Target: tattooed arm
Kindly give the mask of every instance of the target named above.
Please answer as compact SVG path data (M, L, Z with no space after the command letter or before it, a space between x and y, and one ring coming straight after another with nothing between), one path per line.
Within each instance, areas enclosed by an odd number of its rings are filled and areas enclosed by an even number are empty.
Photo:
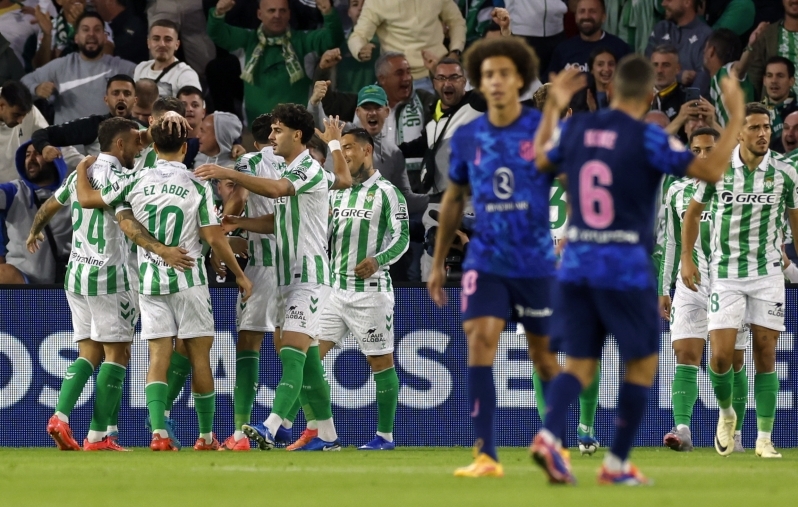
M133 212L129 209L125 209L118 212L116 215L120 228L127 237L137 245L159 256L171 267L180 271L187 269L191 269L194 265L194 259L187 255L187 250L177 247L168 247L160 242L139 222L135 218Z
M39 209L34 218L32 226L28 237L26 241L27 248L30 253L34 253L39 250L41 241L42 242L46 239L42 232L49 222L62 207L61 204L54 196L50 196ZM56 248L56 245L51 245L52 248Z

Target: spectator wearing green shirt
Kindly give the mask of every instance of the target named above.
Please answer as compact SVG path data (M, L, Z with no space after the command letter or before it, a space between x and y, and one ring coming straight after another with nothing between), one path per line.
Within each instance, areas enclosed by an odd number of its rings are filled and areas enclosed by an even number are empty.
M749 78L754 86L758 99L763 95L763 79L767 62L774 56L781 56L790 60L794 64L798 63L798 4L792 0L783 0L784 18L767 26L754 44L748 49L752 52L749 70Z
M228 51L233 51L243 48L245 52L245 65L241 77L244 82L245 111L247 118L252 119L269 112L279 103L306 103L313 83L305 74L303 62L306 55L313 52L321 54L330 49L338 47L344 42L344 34L340 19L330 0L316 0L316 4L324 17L324 28L311 31L291 31L289 27L290 13L287 0L260 0L258 18L262 24L256 31L230 26L224 22L224 15L234 7L234 0L219 0L215 8L211 8L207 28L210 38L220 47Z
M780 142L783 125L783 119L796 104L796 95L794 91L796 66L786 57L774 56L767 61L763 86L764 97L762 101L763 105L769 110L771 118L771 149L775 149Z

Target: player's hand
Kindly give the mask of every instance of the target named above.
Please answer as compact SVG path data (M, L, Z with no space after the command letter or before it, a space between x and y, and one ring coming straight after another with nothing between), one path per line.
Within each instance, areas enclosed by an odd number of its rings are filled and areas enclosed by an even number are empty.
M40 84L35 88L35 94L39 97L47 99L57 90L56 85L52 82L48 81Z
M34 15L39 26L43 34L46 36L50 36L53 28L52 20L48 12L43 12L38 4L34 11Z
M715 107L708 100L703 97L699 98L698 105L696 108L699 114L710 127L714 126L715 118Z
M97 157L91 155L87 155L89 156L84 157L78 165L76 169L77 173L87 177L87 171L90 166L93 165L97 158Z
M443 286L446 280L446 272L443 265L434 266L430 272L427 284L428 293L437 306L442 308L447 304L448 298L446 293L443 288Z
M186 119L178 113L173 111L168 111L161 117L161 127L165 128L171 132L179 134L180 136L187 135L190 130L193 130Z
M586 76L581 70L576 67L571 67L560 72L555 75L554 73L550 74L551 87L549 88L547 100L553 102L558 111L562 111L569 107L571 100L575 94L584 88L587 84L587 80Z
M194 175L205 180L214 179L219 180L230 179L230 173L236 172L235 171L213 164L203 164L194 170Z
M242 274L243 275L236 278L236 282L239 288L239 290L242 296L241 299L242 302L246 302L252 294L252 290L253 286L251 281L246 276Z
M502 36L506 36L511 35L510 22L510 14L508 10L504 8L494 8L491 12L491 20L497 24L500 27Z
M742 119L745 115L745 100L743 91L738 80L727 76L721 80L720 85L724 104L729 114L729 118L737 118Z
M694 81L696 76L696 72L692 70L684 70L682 73L682 77L681 81L682 85L687 86L691 85Z
M669 295L660 295L659 298L659 306L661 317L666 320L669 320L671 311L671 299Z
M235 5L235 0L219 0L216 5L216 13L218 16L222 16L231 10Z
M209 257L210 262L213 269L220 278L224 279L227 275L227 271L226 267L219 257L212 251Z
M323 70L329 69L335 67L342 59L341 51L340 48L334 48L323 53L319 63L319 68Z
M231 156L234 160L247 153L247 151L245 147L239 144L233 144L231 152Z
M697 267L691 257L684 256L681 261L681 273L682 281L686 287L695 292L699 291L696 285L700 285L701 281L700 274Z
M310 104L315 105L322 101L322 100L326 95L328 90L331 85L331 81L315 81L313 89L312 94L310 98Z
M765 29L769 26L770 22L761 22L751 34L748 40L748 46L752 46Z
M340 121L338 116L329 116L328 118L324 118L323 121L325 127L325 131L323 132L316 128L316 133L325 143L329 144L330 141L335 140L341 141L340 140L342 136L342 131L345 124L343 121Z
M362 62L371 61L372 57L373 50L377 47L372 43L367 43L359 50L358 55L358 60Z
M186 249L179 247L165 247L159 254L162 259L172 268L181 272L192 269L195 264L195 260L188 255L188 251Z
M75 26L77 19L83 12L85 8L85 2L71 2L71 4L65 7L63 11L65 19L71 26Z
M228 238L228 242L233 253L237 256L241 258L248 258L249 254L249 245L248 241L240 237L234 236Z
M379 264L374 257L367 257L356 266L354 271L357 276L362 279L366 279L376 273L379 268Z
M230 215L224 215L221 222L222 231L227 234L239 228L240 220L241 217Z
M333 10L332 1L330 0L316 0L316 5L323 15L327 15L329 13Z
M53 146L49 145L44 148L42 152L43 159L48 162L52 162L56 159L61 157L62 155L60 150Z
M40 232L35 237L30 233L26 241L27 250L32 254L36 253L39 250L40 244L45 239L44 234Z

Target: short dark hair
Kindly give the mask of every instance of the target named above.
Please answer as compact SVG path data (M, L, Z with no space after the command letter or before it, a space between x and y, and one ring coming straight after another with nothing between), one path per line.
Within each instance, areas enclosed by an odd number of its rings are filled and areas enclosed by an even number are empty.
M314 133L314 134L308 142L307 144L307 148L316 150L320 153L326 157L328 150L328 146L319 136Z
M166 112L170 111L177 112L180 116L185 116L185 105L177 99L173 97L160 97L153 103L151 115L159 116Z
M692 132L689 138L689 145L691 145L694 138L700 136L708 135L713 137L716 142L720 138L720 133L715 129L711 127L702 127L697 129Z
M154 80L147 78L143 78L138 80L135 85L135 92L137 103L140 107L151 108L154 103L159 97L159 90L158 85Z
M655 76L653 65L643 56L638 54L630 54L621 59L616 69L613 79L613 90L621 98L637 100L647 100L653 89Z
M538 76L539 66L539 60L534 50L520 37L503 37L492 39L485 39L475 42L466 52L464 56L464 66L469 82L479 91L481 80L481 66L483 61L488 58L502 56L511 59L523 80L523 85L519 92L521 94L525 93Z
M201 90L195 86L189 85L185 86L181 87L178 91L176 95L178 98L183 95L197 95L203 99L203 94Z
M363 128L358 127L346 131L342 135L350 135L354 136L357 141L361 144L369 144L373 150L374 146L374 141L372 136Z
M766 115L770 118L770 113L768 109L762 103L756 102L752 102L745 105L745 118L755 114L761 114Z
M84 11L76 20L74 26L76 33L82 21L88 18L94 18L100 21L100 23L105 27L105 23L102 17L95 11L84 10Z
M124 74L117 74L108 79L106 86L106 93L110 87L112 83L117 82L125 82L130 83L135 90L136 83L130 75Z
M111 150L116 140L119 136L129 132L131 130L138 130L140 125L129 119L118 117L114 117L105 120L100 123L98 130L98 139L101 151L106 152Z
M669 44L660 44L654 48L652 52L652 56L657 53L660 54L668 54L675 55L679 59L679 52L675 45Z
M315 131L315 125L313 117L304 106L291 103L285 103L283 104L278 104L271 112L273 123L281 122L287 127L301 132L301 143L305 145L310 141Z
M769 65L774 64L783 64L786 66L789 79L790 78L794 78L796 70L795 64L790 60L782 56L771 56L766 62L765 71Z
M444 57L444 58L438 61L436 65L436 70L438 65L456 65L463 69L463 64L459 61L453 58L448 57Z
M605 0L597 0L600 4L603 12L606 12L606 7ZM578 4L578 2L579 0L577 2L577 6Z
M617 64L617 58L613 52L606 46L602 46L595 49L590 53L588 61L588 69L592 70L596 58L603 54L608 54L612 55Z
M251 130L254 140L260 144L267 144L272 131L273 118L269 113L259 115L251 124Z
M723 65L739 60L742 54L742 45L738 36L732 30L725 28L721 28L714 31L707 41L707 47L712 47Z
M149 28L150 32L154 26L163 27L167 28L172 29L179 35L179 29L178 25L174 22L170 20L166 19L159 19L153 22L152 22Z
M155 146L159 152L166 153L173 153L178 152L187 139L187 134L181 129L174 129L169 125L164 125L159 122L151 127L150 132Z
M32 95L27 87L18 81L12 80L4 82L0 91L0 97L11 107L19 108L21 112L26 114L32 110L33 104L33 99Z

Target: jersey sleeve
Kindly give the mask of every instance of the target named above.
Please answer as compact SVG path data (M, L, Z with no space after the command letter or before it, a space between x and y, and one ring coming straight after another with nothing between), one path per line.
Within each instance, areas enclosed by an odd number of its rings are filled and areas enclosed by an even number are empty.
M681 249L681 221L677 211L674 205L675 195L674 191L669 191L666 197L664 231L665 233L662 248L663 253L659 271L658 282L658 291L659 295L665 295L669 294L670 288L676 277L676 272L678 268Z
M789 171L785 171L785 204L788 209L795 209L798 205L798 199L795 192L798 191L798 173L791 166Z
M215 210L213 198L213 191L208 181L200 183L195 181L194 184L200 197L200 200L198 208L198 223L199 227L205 227L209 226L220 225L220 223Z
M566 134L567 134L569 122L560 122L552 135L552 137L546 147L546 156L552 164L559 165L563 161L567 143L562 142Z
M388 225L388 230L391 234L391 240L383 250L374 256L380 266L390 265L397 261L408 249L409 241L409 227L407 205L404 197L394 186L389 190L384 190L384 199L387 205L383 206L382 213L388 215L384 217Z
M710 184L702 181L697 184L695 192L692 199L700 203L704 204L708 204L716 192L716 188L714 184Z
M449 179L453 182L458 185L464 186L469 184L468 163L464 158L462 151L461 144L462 135L457 135L467 129L458 129L453 136L450 145L450 149ZM479 145L476 150L480 150Z
M124 206L127 201L128 195L139 180L121 180L110 184L101 190L101 195L103 200L107 206L115 210L120 207Z
M255 170L252 166L253 164L250 156L244 155L239 158L235 165L235 170L238 172L249 175L256 176Z
M69 202L72 191L71 188L76 176L76 173L72 173L65 179L63 181L60 187L54 192L53 196L60 205L64 206Z
M310 164L301 164L284 174L283 178L287 179L291 183L295 190L296 195L310 192L325 179L324 170L317 164L312 163ZM328 188L331 186L328 182Z
M662 173L679 177L683 177L686 173L688 167L693 160L694 156L692 152L687 149L683 143L676 138L667 134L663 129L656 125L650 124L646 126L644 134L644 148L649 166Z

